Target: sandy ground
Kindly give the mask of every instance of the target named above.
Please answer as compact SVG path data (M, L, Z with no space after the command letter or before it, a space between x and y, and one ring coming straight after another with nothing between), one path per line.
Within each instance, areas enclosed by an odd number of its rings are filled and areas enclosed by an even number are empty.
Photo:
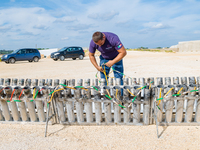
M159 127L160 137L158 140L155 125L145 126L69 126L57 125L49 126L48 137L44 138L45 125L21 124L0 124L0 150L15 149L74 149L200 149L200 126L179 126ZM128 52L128 54L124 60L124 64L125 74L129 76L138 78L141 77L185 77L194 76L196 77L200 75L200 54L184 53L133 52ZM56 62L50 59L42 59L37 63L21 62L17 62L14 64L5 64L4 62L0 62L0 78L10 78L53 79L85 79L89 78L91 79L95 78L96 71L90 62L88 56L82 60L76 60L68 59L64 61L58 61Z

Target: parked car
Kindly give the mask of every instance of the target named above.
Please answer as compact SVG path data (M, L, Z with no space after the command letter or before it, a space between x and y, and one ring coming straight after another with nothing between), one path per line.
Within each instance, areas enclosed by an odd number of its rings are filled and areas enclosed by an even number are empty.
M5 63L12 63L12 64L16 62L17 61L26 61L28 60L30 62L35 61L33 62L38 62L41 57L40 53L37 49L33 48L22 48L24 49L20 49L16 50L10 54L3 55L1 59L1 61L5 61Z
M65 47L63 48L58 51L51 53L51 58L55 61L57 61L59 59L62 61L66 60L64 59L67 58L73 58L71 59L76 60L76 58L79 58L81 61L85 56L85 54L83 49L81 48L83 47Z

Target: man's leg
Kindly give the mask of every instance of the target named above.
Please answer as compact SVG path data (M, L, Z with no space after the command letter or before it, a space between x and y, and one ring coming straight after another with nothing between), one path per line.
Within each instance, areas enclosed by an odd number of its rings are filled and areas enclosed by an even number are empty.
M105 68L106 74L107 75L108 75L110 71L110 68L105 65L102 65L108 62L109 60L104 59L100 54L100 58L99 56L100 60L100 65L104 70ZM106 79L104 78L106 78L103 72L100 72L101 79L102 78ZM108 81L108 76L107 79Z
M121 80L121 85L123 85L123 76L124 75L120 74L124 72L123 65L123 60L120 61L113 65L113 68L116 70L120 72L121 73L119 73L115 71L114 70L114 74L115 78L120 78Z

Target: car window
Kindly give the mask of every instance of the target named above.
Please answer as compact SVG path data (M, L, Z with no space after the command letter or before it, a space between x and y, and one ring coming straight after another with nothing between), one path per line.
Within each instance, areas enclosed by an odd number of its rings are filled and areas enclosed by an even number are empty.
M20 50L19 49L18 54L25 54L26 52L26 50L24 49Z
M33 50L31 49L27 49L26 52L29 53L33 53Z
M83 49L79 47L78 50L82 50Z
M71 47L66 50L69 52L73 51L73 47L72 49Z
M66 50L66 47L63 48L58 51L59 52L61 52Z
M76 47L75 46L74 51L78 51L78 47Z

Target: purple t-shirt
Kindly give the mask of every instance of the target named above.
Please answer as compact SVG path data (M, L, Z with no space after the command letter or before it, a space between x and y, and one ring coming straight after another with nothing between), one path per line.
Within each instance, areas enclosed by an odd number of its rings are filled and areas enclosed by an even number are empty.
M100 46L96 45L93 40L91 40L89 48L89 52L91 53L95 53L96 49L101 52L102 57L106 59L111 60L115 58L119 53L117 50L121 49L123 45L122 44L119 38L116 34L108 32L101 32L105 34L106 38L104 45Z

